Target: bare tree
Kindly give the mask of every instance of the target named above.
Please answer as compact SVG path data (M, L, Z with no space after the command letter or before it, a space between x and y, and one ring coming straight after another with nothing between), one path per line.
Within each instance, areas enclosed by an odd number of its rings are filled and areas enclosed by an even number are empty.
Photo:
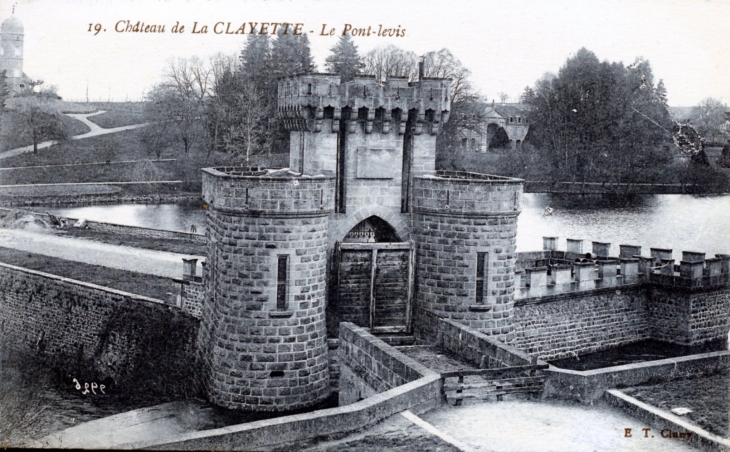
M429 77L446 78L451 80L451 93L450 119L444 126L437 140L437 147L439 152L445 152L459 147L463 138L473 133L482 133L484 110L479 104L482 100L481 96L474 89L470 80L471 72L447 49L443 49L437 52L428 52L424 57L424 76Z
M709 142L715 143L723 138L723 132L722 128L726 121L725 112L727 109L721 101L713 98L706 98L700 102L697 106L693 108L690 118L693 124L704 138Z
M382 83L389 77L408 77L410 81L416 79L418 74L418 57L414 52L404 50L393 45L377 47L369 51L363 58L365 65L364 73L368 74L375 75L377 81Z
M164 80L152 88L147 97L149 101L145 109L150 122L154 124L145 135L147 136L146 144L157 149L166 141L162 138L153 134L171 133L179 139L186 154L195 145L201 143L210 143L209 118L206 112L206 105L214 95L215 75L226 62L222 59L212 59L206 62L195 57L188 59L170 60L164 74Z

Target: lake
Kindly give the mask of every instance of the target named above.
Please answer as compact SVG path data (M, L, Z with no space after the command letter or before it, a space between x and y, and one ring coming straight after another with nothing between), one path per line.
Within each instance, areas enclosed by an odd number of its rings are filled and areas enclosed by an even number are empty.
M653 195L637 196L628 201L612 202L597 198L583 198L578 195L558 196L543 194L524 194L522 208L518 221L517 251L541 250L543 236L560 236L560 248L564 250L566 238L584 239L612 243L611 255L618 255L618 244L642 245L647 256L649 247L670 248L674 250L674 259L681 259L681 250L706 252L709 256L715 253L730 253L730 196L698 197L687 195ZM64 216L135 226L182 231L189 231L191 225L195 225L199 233L205 230L205 212L199 202L147 205L134 204L106 205L47 209ZM543 212L548 205L554 209L552 215L544 216ZM584 249L590 252L590 243L585 243Z

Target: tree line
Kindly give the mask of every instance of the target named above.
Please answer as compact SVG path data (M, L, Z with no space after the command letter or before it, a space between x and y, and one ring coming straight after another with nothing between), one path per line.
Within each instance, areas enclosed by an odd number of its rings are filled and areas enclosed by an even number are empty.
M682 182L715 176L703 149L692 150L693 139L688 133L696 130L710 141L722 140L723 134L717 132L722 115L717 102L704 102L693 111L693 127L675 121L669 110L667 90L662 80L656 81L649 61L638 57L630 66L619 62L600 61L590 50L582 49L568 59L556 74L546 74L522 93L519 100L525 107L530 128L523 151L506 153L501 163L492 168L466 168L482 172L496 172L538 180L622 182ZM255 154L288 153L289 137L277 117L277 81L280 77L317 72L306 34L298 36L280 34L275 36L249 35L240 54L235 56L218 55L205 61L195 58L170 61L162 81L150 91L146 108L152 125L144 130L144 141L155 153L176 145L187 152L221 152L235 164L248 164ZM425 77L451 78L451 116L437 137L437 152L442 155L459 150L464 137L483 132L487 101L474 87L470 72L450 50L443 49L424 54ZM374 75L378 83L395 76L417 80L419 57L413 52L390 45L378 47L362 55L350 37L343 35L331 49L325 61L325 72L338 74L344 83L361 74ZM683 150L687 164L677 161ZM509 96L500 92L499 96L504 103Z
M727 190L727 179L713 169L704 148L713 140L717 140L717 102L705 102L693 110L689 121L676 121L670 112L667 93L663 80L656 81L649 61L640 57L628 65L618 62L600 61L594 53L586 49L581 49L568 59L557 74L547 73L531 87L526 87L520 98L526 107L530 130L526 139L531 156L517 155L512 157L512 163L519 160L522 165L511 165L514 175L536 180L638 183L656 182L665 183L699 183L718 190ZM710 104L715 108L714 122L709 117Z
M316 72L317 68L312 57L307 35L278 34L274 37L263 35L249 35L240 54L236 56L216 55L204 61L196 57L169 61L161 82L151 88L147 96L146 112L151 125L143 130L145 145L159 156L170 147L182 148L184 152L223 152L236 164L246 164L256 154L288 153L288 134L277 117L277 80L282 77ZM362 55L350 36L346 34L334 45L325 61L325 72L338 74L344 84L360 74L374 75L378 83L395 76L417 80L419 58L415 53L391 45L378 47ZM471 127L466 119L474 117L474 113L464 114L467 105L480 99L470 80L470 71L447 49L425 53L425 77L451 78L452 117L439 136L439 146L447 149L463 127Z

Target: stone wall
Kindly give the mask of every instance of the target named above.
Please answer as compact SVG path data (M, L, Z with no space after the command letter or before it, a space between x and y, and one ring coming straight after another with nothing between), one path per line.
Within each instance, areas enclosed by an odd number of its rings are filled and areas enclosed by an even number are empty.
M205 296L205 288L202 282L183 280L177 280L180 284L180 290L179 307L185 312L198 319L200 319L202 315L202 307Z
M66 194L35 196L20 194L15 194L9 199L0 199L0 206L13 207L50 206L64 206L137 203L138 204L151 204L174 203L182 201L200 200L200 193L174 194L134 195L118 195L120 190L118 186L103 185L114 192L106 194ZM82 187L88 187L88 185L74 184L65 184L71 186L78 185ZM147 186L153 187L152 183L141 183ZM184 182L177 184L165 184L168 185L178 185L183 186Z
M324 400L330 392L324 306L325 302L328 217L333 205L332 179L293 176L288 170L277 174L252 172L238 168L204 169L203 190L205 199L209 204L207 219L208 253L206 295L203 306L198 346L204 369L203 381L210 401L226 408L271 411L283 411L304 408Z
M414 240L417 246L416 263L416 292L417 306L435 313L440 317L452 319L492 336L496 336L508 342L515 340L512 331L512 308L514 296L514 281L516 234L516 224L522 187L521 180L480 175L442 173L437 177L415 178L414 200ZM479 258L484 259L483 282L478 284Z
M197 243L205 243L205 236L201 234L176 231L147 228L92 221L87 221L87 228L95 231L129 235L148 238L174 240ZM75 222L76 219L69 219Z
M576 293L530 300L519 300L515 303L514 314L514 323L516 340L513 345L529 354L544 360L561 358L577 354L579 355L650 338L651 334L647 301L647 293L645 287L620 290L610 289Z
M93 381L111 377L122 391L152 391L182 395L190 393L194 386L194 346L199 324L197 320L177 308L166 305L162 301L57 276L0 263L0 339L4 353L17 353L21 355L33 355L68 374L72 374L80 380Z
M657 285L651 292L649 305L649 313L651 336L655 339L685 345L695 345L712 340L726 339L730 328L730 289L722 289L707 291L680 290L675 288L666 288Z
M584 403L591 403L601 397L607 389L636 386L646 384L655 384L659 382L715 374L727 370L730 366L730 351L724 351L712 352L609 367L587 371L577 371L552 367L546 372L547 376L545 388L545 396L580 401Z
M439 335L439 344L444 350L451 351L479 368L494 368L530 365L532 361L531 357L522 351L504 344L473 329L450 320L440 319L438 323Z
M369 333L365 329L348 322L342 322L339 329L340 373L339 402L340 406L351 404L371 396L417 380L423 377L439 375L410 358ZM439 393L434 396L440 399Z

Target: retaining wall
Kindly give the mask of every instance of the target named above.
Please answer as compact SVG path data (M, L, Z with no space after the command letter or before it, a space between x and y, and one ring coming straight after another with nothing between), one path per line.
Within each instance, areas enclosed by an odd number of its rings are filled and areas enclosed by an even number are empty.
M687 377L712 374L730 368L730 351L720 351L610 367L586 371L578 371L566 369L561 369L551 366L547 373L547 377L545 395L589 403L601 398L606 389L634 386L651 382L667 381Z
M160 239L184 241L205 244L206 240L205 235L176 231L166 230L124 225L102 222L87 220L87 228L95 231L129 235L134 236ZM0 212L4 212L14 214L30 215L47 220L49 216L42 212L31 210L7 208L0 207ZM64 218L73 223L78 222L77 218L58 216Z
M632 288L623 290L609 289L575 293L516 301L514 311L514 320L516 340L513 345L531 355L535 355L544 360L556 359L578 354L585 354L619 345L651 338L646 289L642 288Z
M342 322L339 329L340 349L339 357L340 361L339 405L347 405L417 380L422 377L439 375L405 355L369 333L364 329L348 322ZM440 401L440 393L436 393L429 398L436 406Z
M380 387L381 391L360 401L343 406L302 414L231 426L218 429L182 434L175 438L143 443L131 443L119 447L124 448L140 448L164 450L251 450L263 448L271 448L277 444L289 444L331 435L341 435L365 428L406 409L418 414L441 405L441 377L433 372L351 323L342 323L340 327L340 347L347 347L356 353L348 353L346 362L344 353L339 356L343 361L342 370L349 369L353 366L372 365L367 372L372 383ZM410 380L396 387L388 388L393 383Z
M447 319L440 319L438 323L439 335L439 344L446 350L451 351L480 368L496 368L514 366L522 366L531 364L531 358L528 354L507 345L478 331Z
M206 240L205 236L201 234L196 234L177 231L165 230L123 225L93 221L87 221L87 227L92 230L111 233L131 235L134 236L160 239L177 240L205 244ZM72 221L77 221L77 219L68 219Z
M195 318L158 300L53 275L0 263L0 341L4 352L35 356L81 381L112 377L121 390L156 391L164 393L187 394L194 388L194 345L199 323Z
M173 203L181 201L199 200L201 195L199 193L176 194L132 195L120 195L115 193L103 194L51 195L45 194L36 196L24 195L15 195L8 199L0 199L0 206L11 207L49 206L47 205L62 206L91 205L108 204L124 204L128 203L141 204L156 204ZM119 191L119 186L108 185L105 187L114 187Z

